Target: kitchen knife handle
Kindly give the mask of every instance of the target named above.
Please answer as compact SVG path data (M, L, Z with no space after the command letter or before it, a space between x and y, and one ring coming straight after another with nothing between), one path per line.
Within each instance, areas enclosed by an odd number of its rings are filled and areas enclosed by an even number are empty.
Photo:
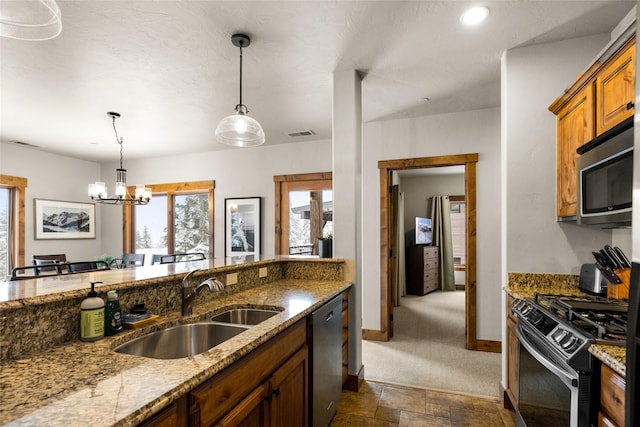
M612 258L610 254L604 249L602 249L598 252L605 258L606 261L605 266L611 269L613 269L617 268L617 264L614 258Z
M615 268L625 268L624 265L624 260L620 259L618 255L614 249L609 245L605 245L604 248L605 252L613 259L615 264Z
M615 247L613 248L615 252L624 263L624 267L627 268L631 268L632 266L630 261L623 251L618 247Z
M598 262L596 260L595 264L596 266L609 282L616 284L621 284L622 280L609 268L604 266Z

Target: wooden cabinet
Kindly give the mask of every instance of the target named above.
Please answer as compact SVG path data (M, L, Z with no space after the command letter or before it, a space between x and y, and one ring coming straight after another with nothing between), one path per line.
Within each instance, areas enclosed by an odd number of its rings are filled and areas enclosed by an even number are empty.
M517 318L511 313L511 308L515 299L508 294L507 299L506 330L507 350L506 364L507 376L507 382L505 390L505 406L513 408L517 407L518 399L518 350L517 325Z
M141 427L188 427L188 400L186 395L180 398L175 402L171 404L158 413L139 425Z
M557 217L573 216L577 214L577 177L576 162L577 156L576 149L585 143L594 138L593 115L594 108L593 99L593 87L589 84L559 110L557 116L557 137L556 144L557 152L556 159L557 179L556 183L557 209Z
M306 337L306 320L302 320L273 339L259 347L189 393L190 426L230 425L254 426L307 425L308 390L308 375ZM286 407L286 417L282 409Z
M406 268L407 274L406 281L408 294L419 295L424 295L438 289L439 265L439 248L434 246L411 246L407 249L406 256Z
M635 84L635 39L626 43L605 65L596 79L596 134L600 135L634 114Z
M624 426L625 396L625 379L623 378L606 365L602 365L601 372L601 391L600 395L601 409L599 415L599 426L605 426L620 427Z
M557 116L556 121L557 130L556 139L556 162L557 174L556 191L557 205L556 213L558 217L574 217L577 213L577 190L576 149L582 145L633 115L634 110L633 105L635 94L635 36L632 36L621 48L605 61L596 60L590 68L577 78L572 86L549 106L549 110Z

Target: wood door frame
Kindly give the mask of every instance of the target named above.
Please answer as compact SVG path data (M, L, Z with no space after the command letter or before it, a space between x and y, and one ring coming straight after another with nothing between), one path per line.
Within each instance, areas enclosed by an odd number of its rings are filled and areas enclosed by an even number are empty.
M478 160L478 153L466 154L378 161L378 166L380 173L380 288L381 296L380 311L381 315L379 331L371 330L363 330L363 339L389 341L393 333L393 306L391 301L390 276L392 269L390 265L391 259L389 252L390 224L390 199L391 171L400 170L465 165L465 193L467 214L466 227L467 240L466 245L467 258L465 280L465 326L466 348L470 350L491 350L479 348L476 336L476 164Z
M288 220L288 216L283 216L281 212L283 206L288 205L288 195L290 190L324 190L328 181L330 182L329 189L332 189L332 172L320 172L314 173L283 175L274 176L275 190L275 243L274 254L289 255L288 235L289 231ZM287 243L282 241L286 235ZM286 252L282 252L285 248Z

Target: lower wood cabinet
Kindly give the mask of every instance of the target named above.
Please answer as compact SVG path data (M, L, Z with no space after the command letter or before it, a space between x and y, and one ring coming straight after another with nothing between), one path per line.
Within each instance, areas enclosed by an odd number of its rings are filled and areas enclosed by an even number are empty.
M601 408L599 415L599 421L598 425L601 427L623 427L625 418L624 414L625 408L625 390L626 386L625 379L618 374L606 365L602 365L601 372L601 392L600 394Z
M175 402L139 425L142 427L188 427L188 396L184 395Z
M517 335L517 318L511 313L511 308L515 299L509 295L507 297L506 331L507 351L506 363L507 377L507 381L505 389L504 403L506 407L516 408L518 403L518 347L519 345Z
M306 426L308 422L308 368L306 338L306 320L303 319L270 341L253 351L189 393L189 417L191 426Z

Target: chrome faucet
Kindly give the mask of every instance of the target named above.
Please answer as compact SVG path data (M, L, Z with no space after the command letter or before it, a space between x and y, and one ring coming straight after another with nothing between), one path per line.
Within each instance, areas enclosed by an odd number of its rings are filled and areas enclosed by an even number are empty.
M190 279L193 274L200 270L196 269L196 270L191 271L185 275L182 281L182 311L181 309L182 316L191 315L192 313L192 303L200 288L205 286L208 287L210 292L220 291L224 289L225 285L216 278L214 277L210 277L194 287L190 285Z

